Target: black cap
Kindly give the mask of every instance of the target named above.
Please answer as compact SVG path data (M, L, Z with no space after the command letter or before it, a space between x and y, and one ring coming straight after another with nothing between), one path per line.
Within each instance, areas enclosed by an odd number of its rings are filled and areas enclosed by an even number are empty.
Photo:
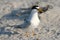
M30 9L36 9L38 8L35 8L39 6L35 5Z

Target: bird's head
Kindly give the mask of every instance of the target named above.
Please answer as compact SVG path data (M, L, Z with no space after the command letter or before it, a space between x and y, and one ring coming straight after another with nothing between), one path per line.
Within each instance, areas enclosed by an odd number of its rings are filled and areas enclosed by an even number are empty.
M35 5L34 6L33 5L31 9L39 9L39 6Z
M37 9L40 14L47 11L49 7L49 5L48 5L45 7L40 7L36 5L35 5L31 8L33 9Z
M37 9L39 13L42 13L43 12L42 8L38 7L40 6L35 5L30 9Z

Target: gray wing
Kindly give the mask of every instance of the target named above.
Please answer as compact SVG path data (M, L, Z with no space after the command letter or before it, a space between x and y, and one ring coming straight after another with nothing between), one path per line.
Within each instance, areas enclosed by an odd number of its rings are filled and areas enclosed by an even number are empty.
M23 24L19 25L15 25L12 27L17 28L25 28L29 26L30 24L31 23L25 20Z

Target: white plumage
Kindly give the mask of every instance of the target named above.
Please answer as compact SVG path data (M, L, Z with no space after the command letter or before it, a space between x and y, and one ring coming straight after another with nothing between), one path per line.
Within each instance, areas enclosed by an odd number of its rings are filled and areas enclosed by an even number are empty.
M28 19L26 20L30 22L31 26L33 26L35 28L39 25L40 21L38 17L38 10L37 9L33 9L31 12L31 13Z

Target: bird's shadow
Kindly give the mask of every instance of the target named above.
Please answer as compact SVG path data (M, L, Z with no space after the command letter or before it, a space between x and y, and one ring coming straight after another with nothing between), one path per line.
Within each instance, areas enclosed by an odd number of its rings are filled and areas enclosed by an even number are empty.
M31 13L31 8L20 8L16 10L12 10L12 12L7 14L0 18L4 18L8 20L18 19L22 20L26 18L28 15L29 17L30 11Z
M5 29L7 27L0 27L0 35L5 35L12 36L10 35L20 34L17 32L13 32L12 34L12 32Z
M29 16L25 14L30 14L31 8L20 8L16 10L12 10L12 12L7 14L2 17L2 19L12 20L17 19L23 20L24 18L20 16L15 15L17 14L20 14L24 16ZM9 31L5 31L5 28L7 27L0 27L0 35L7 35L12 36L10 35L19 34L16 32L13 33Z

